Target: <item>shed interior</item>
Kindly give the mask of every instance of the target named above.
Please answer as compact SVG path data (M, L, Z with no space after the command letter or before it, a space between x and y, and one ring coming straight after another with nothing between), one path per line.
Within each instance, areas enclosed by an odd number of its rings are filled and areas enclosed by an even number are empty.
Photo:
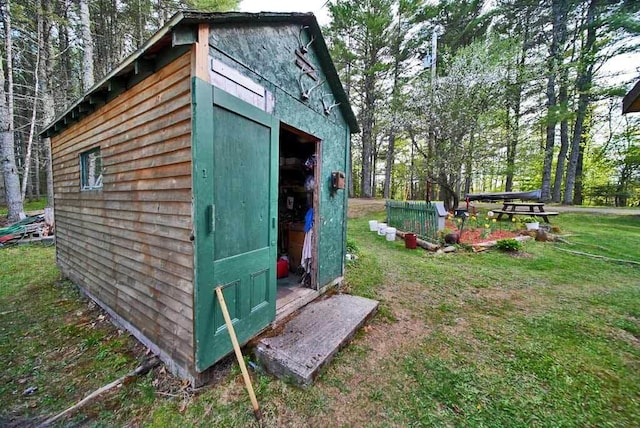
M278 293L277 306L279 307L298 297L307 290L317 288L316 264L317 260L317 244L315 223L312 218L317 211L318 185L316 181L319 159L318 155L320 142L317 138L298 130L281 124L279 143L278 219Z

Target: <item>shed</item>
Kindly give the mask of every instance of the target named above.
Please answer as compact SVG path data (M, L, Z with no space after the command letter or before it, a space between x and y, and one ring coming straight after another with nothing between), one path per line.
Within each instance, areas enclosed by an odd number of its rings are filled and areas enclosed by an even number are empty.
M623 114L631 113L636 112L640 112L640 81L638 81L631 90L627 93L623 99Z
M207 369L233 349L213 289L223 284L224 294L240 342L245 343L277 320L341 282L344 272L347 196L344 185L349 157L350 135L359 129L314 15L308 13L215 13L181 12L42 132L52 140L56 222L56 260L63 273L165 362L173 372L197 385L207 380ZM275 275L278 258L288 256L289 276L278 281Z

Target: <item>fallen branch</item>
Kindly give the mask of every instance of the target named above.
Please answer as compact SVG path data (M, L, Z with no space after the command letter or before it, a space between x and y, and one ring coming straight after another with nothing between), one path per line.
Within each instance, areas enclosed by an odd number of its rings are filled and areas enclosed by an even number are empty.
M435 251L440 248L438 245L429 242L418 238L416 240L417 245L424 249L431 251ZM397 230L396 231L396 235L403 239L405 239L405 235L410 232L405 232Z
M592 258L621 263L636 265L640 265L640 262L629 260L621 259L617 259L604 256L587 253L554 247L557 250L577 255L580 255Z
M38 426L40 427L47 427L60 419L76 411L104 393L122 384L127 383L134 378L147 373L153 368L159 365L161 361L156 357L154 357L144 362L134 370L114 381L96 390L74 405L60 413L46 420Z

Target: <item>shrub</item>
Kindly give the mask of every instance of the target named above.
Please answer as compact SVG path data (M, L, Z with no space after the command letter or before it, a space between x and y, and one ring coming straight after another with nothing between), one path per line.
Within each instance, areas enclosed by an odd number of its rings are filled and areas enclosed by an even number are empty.
M498 240L495 247L499 250L509 252L513 252L521 250L523 246L521 242L517 240L512 238L502 239Z
M359 250L355 240L351 239L352 238L347 238L346 245L346 249L347 253L354 254L358 254Z

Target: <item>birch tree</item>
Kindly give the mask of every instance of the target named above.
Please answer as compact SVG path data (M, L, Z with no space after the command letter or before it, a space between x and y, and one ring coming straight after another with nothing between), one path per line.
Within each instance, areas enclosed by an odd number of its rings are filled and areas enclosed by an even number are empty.
M0 63L0 157L5 187L5 197L8 209L8 221L13 222L19 220L24 210L20 190L20 182L15 158L14 143L14 130L13 81L12 54L12 34L10 5L8 0L2 10L2 15L4 26L7 78L5 83L5 74L1 59Z
M79 0L80 11L81 29L83 45L83 59L82 63L83 89L85 91L89 90L94 85L94 66L93 43L93 38L91 32L91 18L89 8L89 0Z

